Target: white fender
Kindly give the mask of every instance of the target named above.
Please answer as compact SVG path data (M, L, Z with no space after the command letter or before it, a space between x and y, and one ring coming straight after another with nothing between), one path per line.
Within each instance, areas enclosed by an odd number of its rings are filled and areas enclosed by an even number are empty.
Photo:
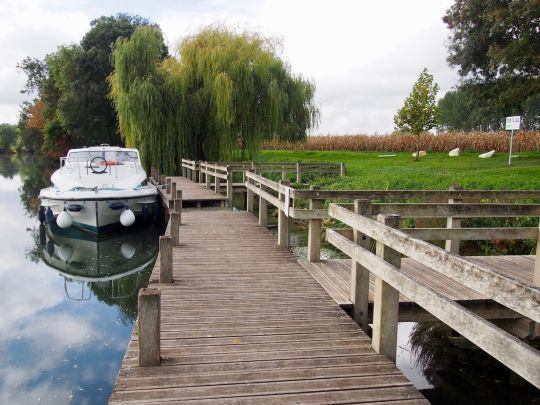
M133 212L129 209L125 209L121 214L120 217L120 223L124 226L128 227L134 224L135 220L135 216Z

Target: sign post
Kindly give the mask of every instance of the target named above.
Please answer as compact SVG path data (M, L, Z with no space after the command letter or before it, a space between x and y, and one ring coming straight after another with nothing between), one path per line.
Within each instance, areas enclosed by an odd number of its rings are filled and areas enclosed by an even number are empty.
M513 140L514 134L514 130L519 130L520 126L521 116L509 116L511 117L506 117L506 125L505 129L507 130L511 130L509 153L508 165L511 165L512 155Z

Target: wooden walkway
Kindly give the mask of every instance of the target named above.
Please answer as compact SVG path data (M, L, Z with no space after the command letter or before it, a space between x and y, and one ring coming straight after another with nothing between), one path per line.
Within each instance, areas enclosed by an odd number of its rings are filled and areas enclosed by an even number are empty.
M494 303L481 294L452 279L430 269L424 265L408 258L403 258L401 270L412 276L417 282L427 285L444 296L463 305L487 318L499 319L516 317L514 312ZM309 262L305 260L298 261L341 307L348 310L352 305L349 297L351 276L351 259L327 259L320 262ZM475 263L483 265L509 277L531 284L534 270L534 256L468 256L467 259ZM430 320L430 316L420 308L414 308L414 312L409 310L411 302L407 297L400 295L400 321L415 321ZM373 303L374 281L374 276L370 274L370 283L369 300Z
M340 305L350 304L349 296L351 273L351 259L329 259L318 262L299 261L302 265ZM430 269L426 266L406 257L402 262L402 271L412 276L419 282L428 285L445 296L455 301L469 301L486 300L485 296L452 279ZM494 269L500 273L527 283L532 284L534 265L534 256L468 256L467 259L475 263ZM370 278L370 299L373 299L373 282ZM400 295L400 302L411 302L408 298Z
M171 181L177 183L177 189L182 191L182 198L184 206L198 206L198 207L211 205L216 203L223 206L227 202L227 197L222 194L215 193L214 191L206 189L202 184L193 182L184 177L178 176L180 177L169 177ZM162 190L164 195L165 190Z
M387 357L374 353L370 340L287 250L278 246L268 230L259 226L252 214L222 209L215 210L183 210L180 231L180 246L173 249L175 283L169 285L156 284L159 267L155 267L151 280L161 289L161 343L162 365L158 367L138 367L137 327L133 334L109 403L254 403L395 403L403 404L427 402ZM182 186L184 197L189 190Z

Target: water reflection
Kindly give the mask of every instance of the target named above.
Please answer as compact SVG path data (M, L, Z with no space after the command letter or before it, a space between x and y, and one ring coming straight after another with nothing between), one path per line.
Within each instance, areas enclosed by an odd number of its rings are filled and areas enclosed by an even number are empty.
M49 173L57 166L56 162L21 159L0 158L0 269L0 356L0 403L106 403L111 391L130 337L136 313L138 289L146 285L157 251L159 226L151 224L145 227L131 229L129 233L111 234L96 238L76 230L62 230L40 226L35 215L38 202L37 195L40 189L49 183Z
M414 324L410 334L410 347L416 364L433 388L421 390L428 400L435 404L446 404L465 403L476 404L481 403L504 404L511 403L515 401L519 403L540 403L540 397L536 388L464 338L459 335L442 322L425 322Z
M39 226L39 248L44 262L64 278L64 290L68 299L82 301L89 300L93 294L97 299L108 304L115 305L121 310L126 323L133 322L136 317L137 297L138 289L148 284L149 271L143 271L151 268L157 254L157 246L155 242L158 234L157 226L153 224L142 224L128 231L122 230L116 232L96 235L73 227L63 229L54 224Z

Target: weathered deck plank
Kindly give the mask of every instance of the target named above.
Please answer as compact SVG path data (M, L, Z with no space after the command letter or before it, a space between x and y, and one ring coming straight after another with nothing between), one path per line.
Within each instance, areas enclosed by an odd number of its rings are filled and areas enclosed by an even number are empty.
M304 260L300 261L301 265L312 275L340 306L347 307L351 305L349 296L351 263L351 259L328 259L314 264ZM421 283L428 285L445 296L466 306L488 301L485 296L441 274L430 269L426 266L411 259L405 258L402 262L402 270L416 279ZM527 283L532 283L534 264L534 256L470 256L466 259L493 269L500 273ZM370 275L369 301L373 303L373 294L374 288L372 275ZM405 304L411 303L407 297L400 295L400 303Z
M180 246L173 248L173 285L158 284L159 260L151 277L152 285L160 287L162 300L161 345L162 363L161 367L138 367L137 327L132 336L110 402L115 403L201 403L351 403L395 401L401 403L425 403L425 400L389 359L374 352L369 339L286 249L279 247L268 230L259 226L251 214L226 210L184 210L180 230Z

